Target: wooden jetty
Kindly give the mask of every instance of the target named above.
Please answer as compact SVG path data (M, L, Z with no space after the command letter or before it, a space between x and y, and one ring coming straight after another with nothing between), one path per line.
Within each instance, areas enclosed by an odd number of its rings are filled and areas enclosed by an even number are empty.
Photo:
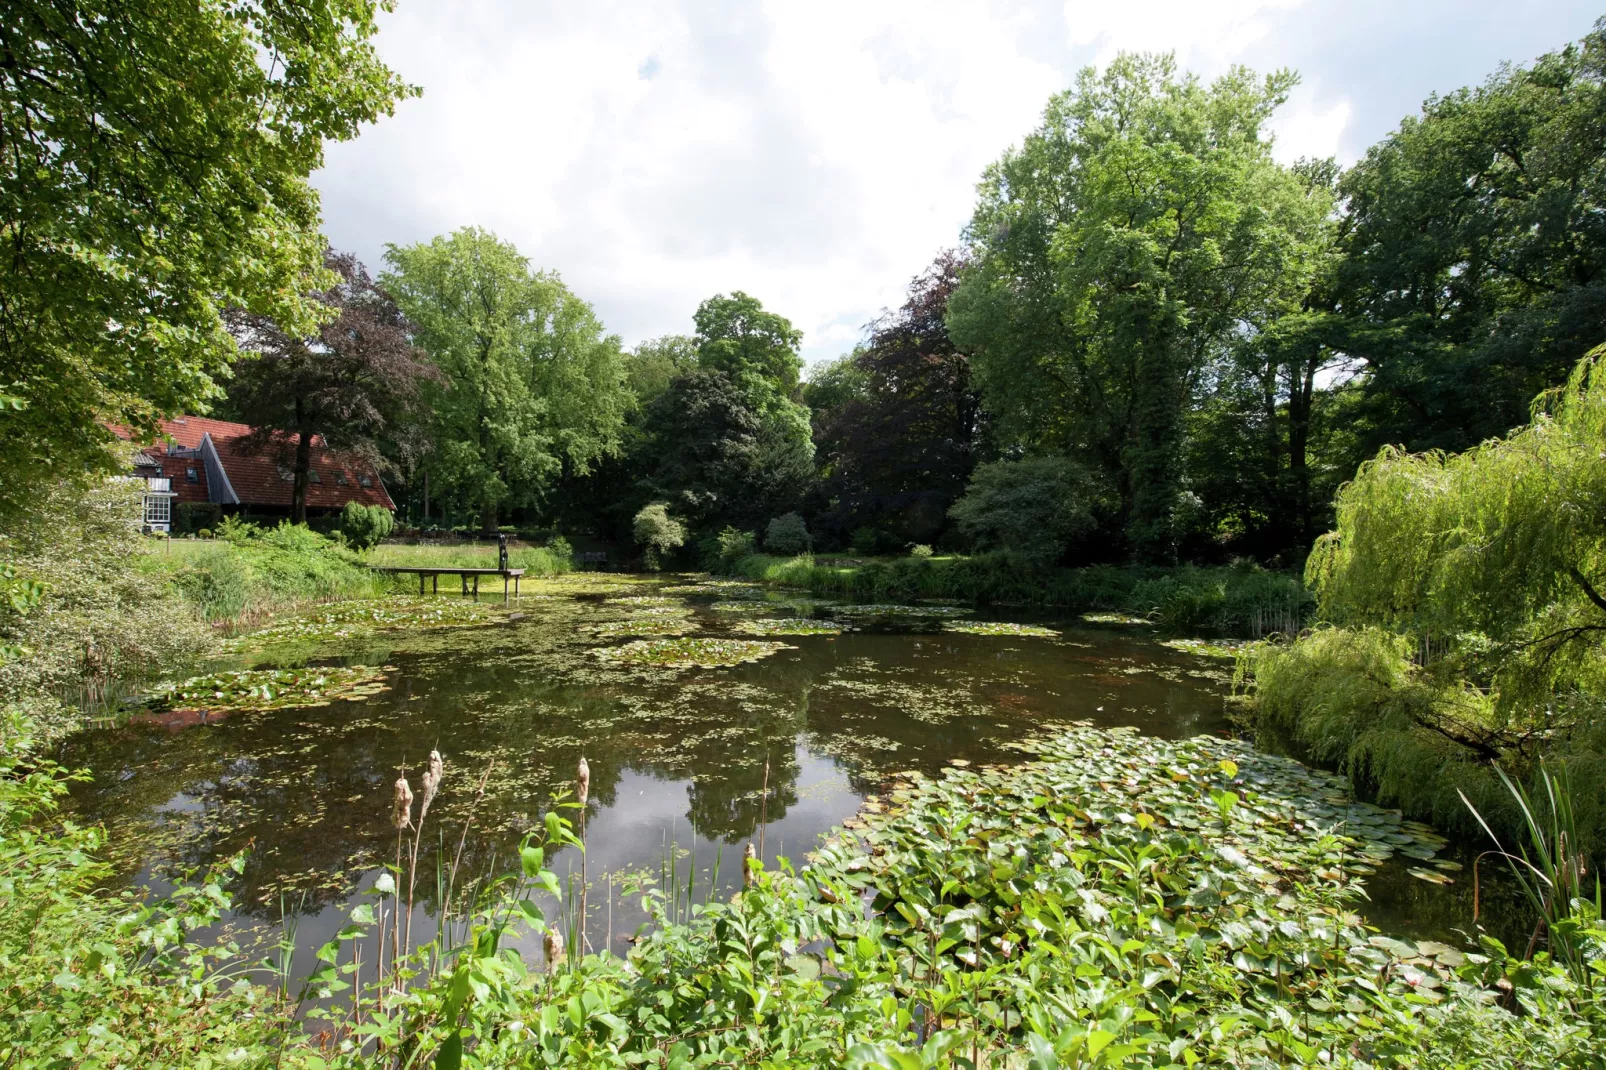
M477 597L480 576L500 576L504 582L504 605L509 601L509 580L512 580L512 597L518 597L519 582L525 570L521 568L481 568L446 566L441 567L425 566L376 566L375 571L391 574L418 574L420 583L420 595L424 595L426 577L431 581L432 592L438 593L438 577L443 574L460 576L464 596L470 595L470 578L472 578L472 596Z

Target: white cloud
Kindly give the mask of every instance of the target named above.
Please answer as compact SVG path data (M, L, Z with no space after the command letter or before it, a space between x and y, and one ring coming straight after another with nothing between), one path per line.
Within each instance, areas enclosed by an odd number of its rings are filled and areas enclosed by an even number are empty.
M379 48L391 65L426 91L353 142L333 147L319 177L330 239L376 265L385 242L410 243L472 223L512 240L538 266L554 268L629 344L660 333L689 331L696 303L715 292L746 289L806 331L805 356L821 359L848 349L881 307L898 304L907 281L940 249L958 242L982 168L1033 128L1049 95L1070 84L1078 67L1125 49L1175 49L1183 63L1209 77L1249 54L1271 67L1294 45L1307 46L1299 24L1318 9L1329 25L1359 27L1349 49L1378 50L1389 42L1337 0L1204 0L1114 4L1077 0L816 0L671 0L652 4L602 0L579 5L527 0L404 0L397 12L383 16ZM1331 154L1353 132L1350 90L1362 81L1375 100L1381 75L1344 69L1306 82L1274 125L1282 158Z

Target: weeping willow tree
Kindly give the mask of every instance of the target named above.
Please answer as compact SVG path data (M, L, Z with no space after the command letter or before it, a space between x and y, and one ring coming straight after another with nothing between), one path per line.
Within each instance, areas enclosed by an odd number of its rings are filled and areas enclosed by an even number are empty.
M1337 496L1335 530L1318 541L1306 566L1326 627L1288 646L1263 649L1253 657L1254 703L1261 726L1284 731L1320 759L1335 762L1387 800L1443 822L1465 819L1458 790L1497 810L1502 798L1492 767L1530 775L1541 759L1566 760L1587 800L1598 838L1606 842L1606 807L1598 802L1606 783L1606 346L1582 360L1564 386L1539 397L1529 426L1460 454L1381 452Z

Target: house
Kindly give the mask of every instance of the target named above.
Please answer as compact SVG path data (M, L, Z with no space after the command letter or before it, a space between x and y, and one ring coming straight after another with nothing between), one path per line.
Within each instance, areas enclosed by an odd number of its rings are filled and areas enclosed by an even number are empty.
M178 511L188 504L209 504L220 514L247 512L259 515L290 515L292 501L293 469L278 463L271 452L251 453L244 446L253 429L249 425L198 417L179 417L161 423L162 439L141 449L134 458L134 475L146 481L143 522L146 530L171 531ZM338 511L351 501L395 510L395 505L373 466L355 457L330 449L321 435L312 443L307 498L309 516ZM113 428L120 437L130 438L127 429Z

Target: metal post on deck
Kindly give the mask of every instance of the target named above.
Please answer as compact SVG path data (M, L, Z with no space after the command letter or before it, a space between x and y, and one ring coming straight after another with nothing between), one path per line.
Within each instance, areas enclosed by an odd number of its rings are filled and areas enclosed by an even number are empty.
M509 577L505 570L503 573L504 585L504 605L507 605L509 601Z
M425 574L421 570L419 574L420 582L420 596L422 597L426 591L424 589L425 585Z

